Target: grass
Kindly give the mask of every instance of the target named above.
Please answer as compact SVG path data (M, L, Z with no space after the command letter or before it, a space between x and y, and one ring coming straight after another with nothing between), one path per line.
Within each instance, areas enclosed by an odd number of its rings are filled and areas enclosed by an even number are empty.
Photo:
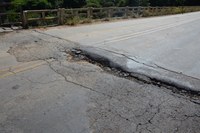
M73 26L79 24L81 24L92 23L92 19L85 18L81 18L76 16L71 18L66 19L66 20L65 24Z

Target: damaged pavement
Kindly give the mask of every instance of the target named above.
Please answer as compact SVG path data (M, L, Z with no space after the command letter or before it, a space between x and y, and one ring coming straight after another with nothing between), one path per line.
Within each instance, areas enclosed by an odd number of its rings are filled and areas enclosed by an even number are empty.
M17 31L0 36L0 132L1 133L64 133L161 133L176 132L181 133L198 133L200 130L199 122L200 124L200 80L186 76L180 73L175 73L159 67L154 64L145 64L133 58L129 58L123 55L98 48L81 46L78 44L62 38L54 37L31 30L21 31Z

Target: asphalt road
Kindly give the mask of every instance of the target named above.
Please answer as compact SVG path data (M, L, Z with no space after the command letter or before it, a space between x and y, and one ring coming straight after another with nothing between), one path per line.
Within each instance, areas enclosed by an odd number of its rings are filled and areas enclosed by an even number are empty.
M200 51L200 37L200 12L191 13L177 15L158 17L140 19L126 20L116 22L104 23L100 24L86 25L74 27L69 27L51 28L45 31L40 31L48 34L77 42L83 45L87 45L105 49L116 52L125 54L131 57L135 57L143 62L151 64L153 63L158 65L164 68L174 71L196 78L200 79Z
M46 30L21 30L10 33L0 35L0 133L134 133L149 133L153 132L158 133L162 132L166 133L170 132L187 133L198 133L200 130L200 99L199 95L188 93L183 93L172 87L152 83L148 83L133 77L124 77L119 74L124 74L110 68L105 68L100 65L94 64L82 59L80 55L76 56L80 58L73 58L70 53L71 49L81 46L66 39L79 42L84 45L99 47L95 50L89 47L85 48L97 54L99 53L107 56L110 54L104 54L100 48L127 54L129 56L136 56L142 61L149 63L151 58L154 63L153 53L154 49L162 49L156 55L163 52L163 54L172 51L179 46L177 40L174 47L171 43L167 45L167 43L174 33L170 33L167 39L163 40L163 44L158 42L167 36L161 35L162 32L172 31L176 29L181 29L181 33L177 34L176 38L180 37L183 31L190 31L191 27L197 27L200 25L196 24L185 29L177 28L189 23L198 23L199 13L188 14L135 20L127 20L115 22L74 27L57 27ZM198 64L198 52L193 52L198 50L198 43L194 44L198 40L198 27L192 33L188 34L188 38L197 37L197 39L189 41L196 46L191 50L195 60ZM148 40L140 40L147 35L150 36L159 36ZM179 47L180 53L184 51L187 45L184 43L183 47ZM110 55L111 60L118 62L117 56ZM173 55L166 55L165 59L171 59ZM188 56L187 58L181 58L182 61L188 60L192 63ZM169 27L174 20L179 22L173 23L174 28ZM122 62L126 62L125 58L120 58ZM137 67L131 61L129 65ZM174 60L180 56L173 56ZM193 64L193 67L197 67L197 65ZM151 53L152 57L147 55ZM183 55L187 56L187 52ZM170 63L178 63L175 61ZM157 44L152 43L157 41ZM163 58L160 62L165 60ZM192 65L188 63L187 66Z

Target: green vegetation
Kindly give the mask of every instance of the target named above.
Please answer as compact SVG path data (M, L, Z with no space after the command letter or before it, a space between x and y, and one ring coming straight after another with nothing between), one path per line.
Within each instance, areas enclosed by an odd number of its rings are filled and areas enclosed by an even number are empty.
M65 18L62 19L62 24L74 25L77 24L90 23L94 20L101 20L108 21L112 18L144 17L153 16L172 14L182 13L196 11L200 11L199 7L192 7L192 8L184 6L200 6L200 0L0 0L0 5L3 3L12 3L5 6L0 6L0 11L2 12L6 12L9 14L0 16L0 25L14 24L13 22L19 23L24 19L22 13L23 10L29 10L52 9L65 8L69 10L67 12L65 9ZM29 25L37 26L42 25L48 25L57 23L61 24L61 19L59 20L57 19L58 13L61 14L60 10L53 12L42 12L44 13L33 12L25 14L26 17L35 19L37 20L29 20ZM172 8L161 8L163 9L155 8L151 9L147 8L141 11L139 7L137 13L134 13L134 11L131 13L128 8L123 8L123 10L119 9L111 8L106 8L100 9L100 7L138 7L138 6L149 7L149 6L154 7L158 6L159 7L174 7ZM70 8L85 8L81 10L73 9L73 10ZM97 9L87 8L93 7ZM46 19L47 16L50 19Z
M60 8L58 7L67 8L71 8L90 7L100 7L119 6L191 6L200 5L200 0L11 0L11 1L13 5L12 9L16 11L31 9L37 9L56 8Z
M68 19L67 19L65 24L73 26L79 24L93 23L92 22L92 20L87 18L81 18L76 16Z
M25 10L36 9L41 9L50 8L52 7L51 3L47 0L12 0L12 7L13 5L12 9L15 9L17 11L27 9Z

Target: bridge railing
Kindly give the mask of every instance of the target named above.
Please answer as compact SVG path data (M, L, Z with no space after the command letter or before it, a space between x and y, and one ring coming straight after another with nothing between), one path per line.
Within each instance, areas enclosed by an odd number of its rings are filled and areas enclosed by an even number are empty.
M8 13L0 13L0 26L15 25L22 25L22 17L21 13L10 12Z
M59 9L60 11L60 24L65 24L74 19L74 18L78 18L80 21L82 20L87 22L87 20L100 20L104 19L105 20L113 18L134 18L143 17L154 16L165 15L182 13L189 12L200 11L200 7L109 7L105 8L86 8L68 9Z
M59 22L58 22L60 18L59 13L59 9L54 9L52 10L27 10L23 11L23 16L22 14L23 18L22 20L23 22L23 27L33 26L50 25L59 24Z
M23 27L26 28L30 26L58 25L79 23L76 21L79 21L83 23L85 22L89 22L92 20L108 20L114 18L136 18L140 17L157 16L162 15L175 14L189 12L200 11L200 6L195 6L197 7L115 7L95 8L82 8L66 9L62 8L49 10L26 10L21 13L11 14L6 13L2 14L0 14L0 17L12 16L16 15L17 17L18 15L16 23L22 24ZM0 24L1 25L5 24L3 23L1 19ZM12 23L12 21L9 22Z

